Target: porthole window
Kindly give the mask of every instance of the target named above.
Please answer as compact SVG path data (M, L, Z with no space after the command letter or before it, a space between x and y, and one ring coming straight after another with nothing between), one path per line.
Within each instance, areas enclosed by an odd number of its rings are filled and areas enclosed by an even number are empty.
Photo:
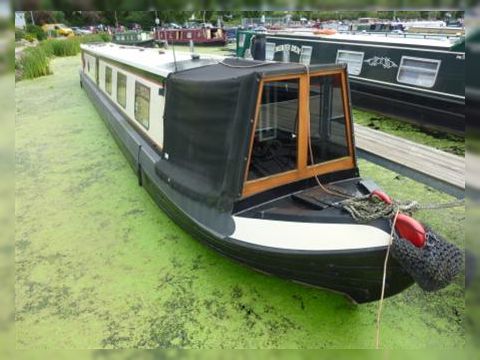
M354 75L359 75L361 72L363 63L364 53L362 52L350 51L342 50L338 50L337 53L336 63L343 63L347 64L347 70L349 74Z
M439 60L409 57L402 57L397 76L397 82L429 88L434 87L438 73L441 61Z
M302 46L299 60L299 63L306 65L310 65L311 61L312 53L313 49L312 46Z
M269 61L273 61L274 59L275 47L275 43L270 42L266 42L266 48L265 55L265 59Z

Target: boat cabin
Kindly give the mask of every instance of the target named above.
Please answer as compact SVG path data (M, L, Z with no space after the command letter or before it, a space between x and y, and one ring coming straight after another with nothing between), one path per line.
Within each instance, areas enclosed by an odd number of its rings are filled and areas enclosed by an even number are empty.
M159 54L158 50L110 46L89 45L82 48L83 70L97 85L100 91L152 146L163 157L157 165L157 172L196 196L206 195L216 197L220 203L228 202L230 209L234 202L263 192L317 176L356 169L346 68L343 64L306 66L292 63L269 63L239 59L193 59L187 54L177 54L176 64L171 54ZM145 66L163 55L162 71L151 72L154 68ZM206 194L206 188L213 193Z

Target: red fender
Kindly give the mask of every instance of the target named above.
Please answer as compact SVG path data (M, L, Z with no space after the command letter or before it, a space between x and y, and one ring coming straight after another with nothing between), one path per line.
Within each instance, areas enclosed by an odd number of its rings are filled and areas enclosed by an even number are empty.
M371 197L375 196L379 198L381 200L388 204L392 204L392 199L385 193L379 190L374 190L370 195Z
M415 246L420 248L424 246L426 241L426 232L423 226L420 222L409 216L401 213L399 213L396 221L395 228L397 232L400 237L408 240Z
M425 229L422 224L413 218L405 214L399 213L396 220L395 229L400 237L406 239L411 242L414 246L419 247L424 247L426 240L426 233ZM392 199L385 193L379 190L374 190L371 194L371 196L375 196L383 201L388 204L392 204Z

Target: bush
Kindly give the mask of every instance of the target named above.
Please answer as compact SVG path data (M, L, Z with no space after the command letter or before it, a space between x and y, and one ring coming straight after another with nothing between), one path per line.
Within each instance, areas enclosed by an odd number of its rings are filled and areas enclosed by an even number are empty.
M64 56L72 56L77 55L80 51L80 43L77 39L73 38L69 38L65 40L52 40L53 54L55 56L63 57Z
M20 59L19 64L19 69L21 73L21 79L30 79L50 74L51 72L49 66L49 58L42 46L38 46L26 49L25 49Z
M24 38L25 36L25 31L21 29L17 29L16 27L15 32L15 41L18 41Z
M110 42L111 40L111 36L107 33L97 33L99 34L95 34L85 35L79 38L82 43L101 42Z
M112 40L109 34L103 33L101 34L86 35L81 37L71 37L64 39L48 39L41 42L38 46L26 49L16 66L18 69L20 74L20 78L25 79L29 79L46 75L51 74L49 66L50 58L56 56L60 57L77 55L80 51L80 43L99 42L104 42Z
M42 42L41 45L44 49L48 56L57 56L61 57L66 56L73 56L79 53L80 49L80 42L75 38L69 38L64 40L60 39L49 39Z
M30 33L26 33L25 36L25 40L26 40L31 43L35 41L36 39L35 35Z
M46 39L47 37L46 33L44 31L40 26L31 24L28 24L26 27L26 32L29 33L33 34L37 40L41 41Z

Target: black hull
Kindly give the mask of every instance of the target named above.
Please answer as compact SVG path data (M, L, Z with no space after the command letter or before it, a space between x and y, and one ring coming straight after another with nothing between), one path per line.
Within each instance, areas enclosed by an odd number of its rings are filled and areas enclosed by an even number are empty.
M81 82L87 93L139 178L139 182L149 193L161 209L182 228L200 241L221 254L259 271L311 286L328 289L345 295L355 302L362 303L378 300L380 296L383 265L386 253L386 247L347 251L291 251L253 245L230 238L229 236L207 228L183 209L168 194L168 185L157 176L154 169L159 156L144 139L139 136L134 129L106 96L101 93L92 81L81 73ZM386 297L395 295L413 284L413 279L391 258L387 273Z

